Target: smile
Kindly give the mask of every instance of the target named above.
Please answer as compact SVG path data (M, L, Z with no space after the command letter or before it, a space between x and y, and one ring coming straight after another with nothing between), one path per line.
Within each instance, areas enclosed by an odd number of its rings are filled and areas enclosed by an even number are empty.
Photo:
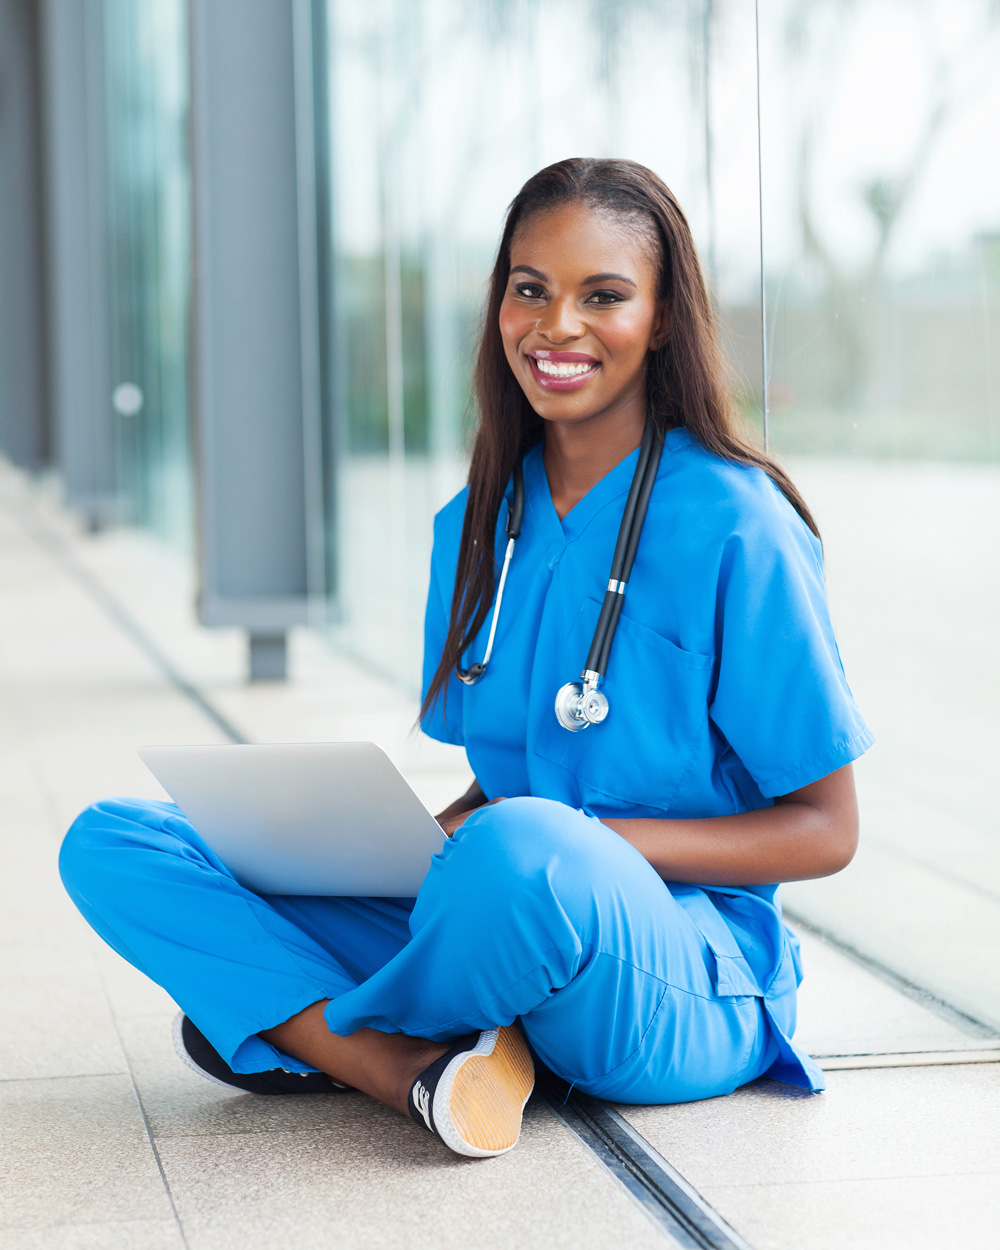
M545 389L562 391L578 389L597 373L600 368L600 362L593 358L580 353L545 351L540 350L527 355L534 379Z

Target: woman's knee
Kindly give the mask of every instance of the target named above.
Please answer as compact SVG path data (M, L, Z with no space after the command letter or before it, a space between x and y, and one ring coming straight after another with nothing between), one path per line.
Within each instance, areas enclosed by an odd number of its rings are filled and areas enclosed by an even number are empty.
M551 863L552 856L568 845L579 850L589 818L579 811L553 800L531 797L516 797L483 807L472 814L455 834L456 849L461 845L461 857L468 861L476 860L492 872L510 873L524 880Z
M622 857L637 857L637 853L614 832L589 815L553 800L519 796L479 810L457 832L453 852L456 871L461 872L460 861L473 880L491 883L494 893L520 894L536 885L568 907L578 897L590 915L594 898L601 894L604 883L613 883L630 871Z
M64 837L59 853L59 871L64 884L71 893L85 882L90 882L112 852L123 849L154 846L163 836L164 822L179 812L173 804L128 797L115 797L98 801L86 808L75 820Z

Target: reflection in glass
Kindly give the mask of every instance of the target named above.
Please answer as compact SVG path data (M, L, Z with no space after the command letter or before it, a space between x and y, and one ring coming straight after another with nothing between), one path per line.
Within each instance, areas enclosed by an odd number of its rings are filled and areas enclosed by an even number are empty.
M995 643L1000 593L1000 207L1000 176L993 156L1000 127L1000 12L985 0L872 0L862 5L830 0L760 0L763 195L771 446L782 453L817 517L827 543L827 571L835 622L854 690L880 741L857 769L864 825L861 850L850 870L827 881L787 887L784 898L809 918L981 1020L1000 1026L1000 833L994 780L1000 748L1000 661Z
M571 155L617 155L639 160L660 172L684 205L723 301L741 305L730 335L759 377L758 242L756 223L756 140L753 26L745 6L620 0L617 4L502 0L391 0L369 5L330 0L328 10L332 154L334 351L340 374L332 415L341 450L335 469L338 516L329 540L336 544L342 639L413 687L417 678L432 515L463 482L470 411L469 379L482 298L505 208L524 179L547 163ZM730 121L726 144L708 143L710 108ZM724 219L708 205L713 178L737 210ZM714 9L729 12L726 39L713 40L709 16Z
M326 528L342 642L413 687L418 669L431 515L464 480L471 361L483 291L504 208L526 176L552 160L578 154L632 156L660 172L686 209L714 287L741 407L756 422L766 392L770 449L785 459L825 532L831 609L855 692L880 741L857 768L865 826L861 853L849 870L827 881L789 887L785 898L812 921L981 1019L1000 1023L1000 843L995 796L1000 666L993 635L1000 610L1000 179L993 153L1000 128L1000 13L990 0L712 0L520 3L516 0L385 0L367 5L328 0L333 398L328 413L327 495L337 505ZM767 324L761 337L762 253Z
M187 143L187 75L186 8L183 0L104 0L104 79L107 125L112 396L107 397L113 416L119 506L123 519L148 527L177 543L189 542L191 499L187 420L186 357L190 241Z

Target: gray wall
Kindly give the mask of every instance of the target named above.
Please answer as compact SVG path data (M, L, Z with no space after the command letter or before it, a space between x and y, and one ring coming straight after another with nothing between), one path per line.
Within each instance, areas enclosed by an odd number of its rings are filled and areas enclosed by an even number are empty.
M28 468L39 468L48 455L48 428L44 360L44 274L41 221L41 183L38 66L38 9L34 0L0 0L0 450L16 463Z

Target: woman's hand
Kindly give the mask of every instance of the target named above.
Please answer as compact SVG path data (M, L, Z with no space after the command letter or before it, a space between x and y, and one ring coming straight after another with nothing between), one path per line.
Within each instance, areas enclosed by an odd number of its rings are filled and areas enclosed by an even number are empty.
M503 801L502 796L488 801L477 781L473 782L468 791L440 813L435 818L447 836L451 837L455 830L460 827L471 813L479 808Z
M447 816L443 813L436 818L447 837L451 837L454 832L462 825L472 810L479 810L477 809L471 809L454 815Z

